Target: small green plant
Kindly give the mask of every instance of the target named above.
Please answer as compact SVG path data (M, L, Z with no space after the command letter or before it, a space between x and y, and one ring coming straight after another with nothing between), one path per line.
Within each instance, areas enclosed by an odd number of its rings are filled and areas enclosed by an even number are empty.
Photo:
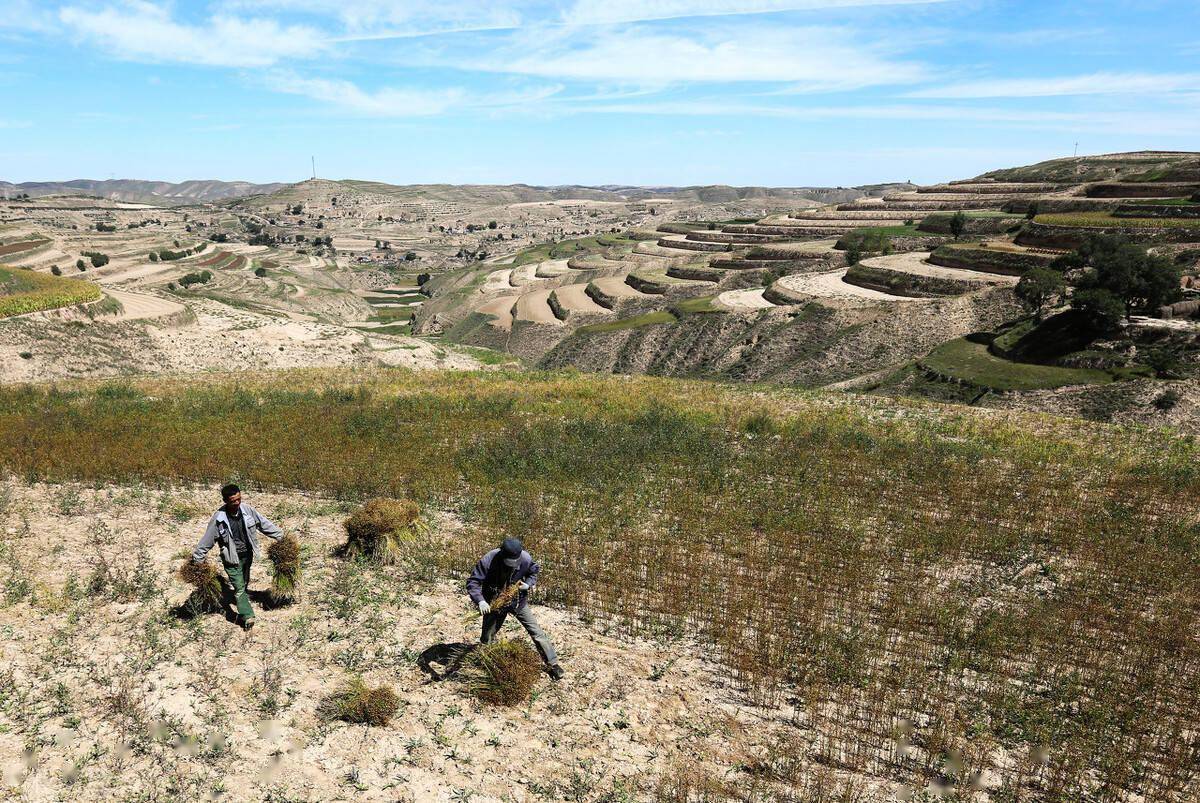
M327 721L339 720L348 722L380 726L386 726L399 709L400 701L394 690L385 684L374 688L367 686L360 677L354 677L334 693L324 698L319 704L317 710L318 716Z

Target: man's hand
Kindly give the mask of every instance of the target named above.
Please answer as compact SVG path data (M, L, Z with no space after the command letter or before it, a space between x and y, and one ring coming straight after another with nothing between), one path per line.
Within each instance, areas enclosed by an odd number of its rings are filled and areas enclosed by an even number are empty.
M488 602L481 600L478 604L478 608L481 615L485 615L490 613L491 608Z
M527 591L530 589L530 585L524 581L518 582L518 589L521 591Z

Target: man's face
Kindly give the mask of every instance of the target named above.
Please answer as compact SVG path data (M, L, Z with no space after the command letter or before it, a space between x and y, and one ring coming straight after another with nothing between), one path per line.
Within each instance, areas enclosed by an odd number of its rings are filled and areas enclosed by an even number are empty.
M231 512L237 511L240 507L242 496L240 492L236 492L225 500L225 507Z

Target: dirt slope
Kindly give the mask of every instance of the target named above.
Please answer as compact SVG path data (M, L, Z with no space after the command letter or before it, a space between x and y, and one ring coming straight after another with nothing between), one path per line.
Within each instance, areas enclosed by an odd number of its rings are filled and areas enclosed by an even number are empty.
M0 765L5 789L27 801L165 799L435 801L646 800L661 777L680 770L708 772L739 784L751 778L737 767L757 766L795 727L777 710L750 707L697 645L621 639L606 635L603 623L585 624L561 611L537 605L536 614L557 642L568 677L557 685L543 678L530 705L511 709L482 708L451 682L431 684L415 664L415 655L433 644L473 640L479 622L456 581L405 581L397 571L350 571L330 550L342 540L342 508L326 500L296 495L254 495L249 501L303 538L306 548L305 598L292 608L258 611L259 626L249 637L219 614L183 619L176 612L188 591L171 573L193 546L212 508L212 491L30 486L0 483L8 524L0 534L0 557L27 582L7 590L0 623ZM321 722L314 712L319 700L353 673L394 687L403 704L387 728ZM255 565L252 591L257 597L267 585L266 566ZM451 537L455 522L435 516L436 532ZM502 635L525 638L512 621Z

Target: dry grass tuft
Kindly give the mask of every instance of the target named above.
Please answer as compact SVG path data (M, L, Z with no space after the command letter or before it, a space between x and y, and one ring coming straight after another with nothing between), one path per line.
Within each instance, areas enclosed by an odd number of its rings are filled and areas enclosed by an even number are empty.
M373 688L366 685L361 678L355 677L348 681L335 693L324 698L317 707L317 715L326 721L339 720L376 726L386 726L401 706L399 698L391 686L383 685Z
M403 561L406 549L414 543L420 526L418 505L414 501L383 498L375 498L368 501L343 522L349 540L342 549L345 555L353 557L361 556L383 565L394 565Z
M299 599L299 582L301 574L301 547L298 539L294 534L290 533L274 541L266 551L272 565L273 575L270 591L270 598L273 605L280 606L291 604Z
M484 703L503 706L513 706L527 702L531 697L532 690L542 671L541 657L529 646L522 642L501 639L479 647L466 655L461 668L454 677L462 683L467 693Z
M218 611L222 606L224 587L216 566L210 562L195 563L188 557L178 570L177 577L195 588L187 604L198 611Z

